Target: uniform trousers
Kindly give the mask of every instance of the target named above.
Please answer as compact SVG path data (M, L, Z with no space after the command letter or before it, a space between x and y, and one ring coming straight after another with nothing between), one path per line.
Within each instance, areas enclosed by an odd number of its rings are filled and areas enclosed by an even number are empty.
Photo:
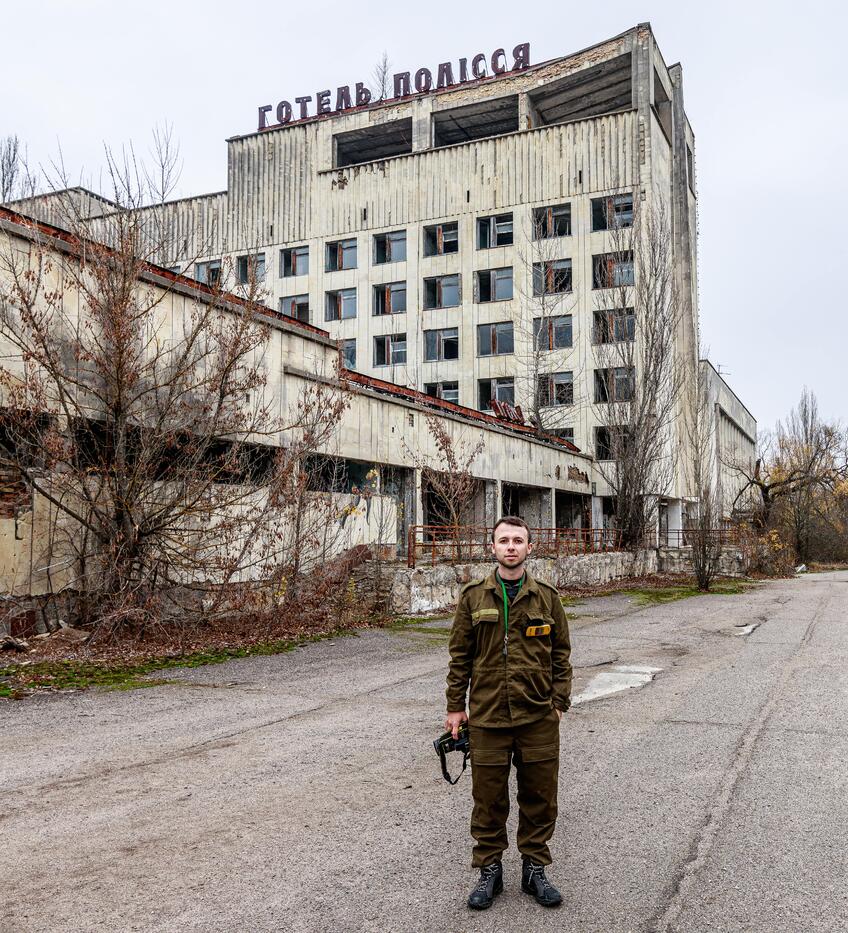
M471 754L473 807L471 822L471 833L476 843L473 850L472 866L479 868L499 860L508 846L506 824L510 808L508 780L512 763L517 771L517 800L519 811L517 846L522 856L539 864L548 865L552 861L547 843L553 834L556 822L559 761L559 715L553 708L540 719L524 725L504 728L485 728L469 723Z

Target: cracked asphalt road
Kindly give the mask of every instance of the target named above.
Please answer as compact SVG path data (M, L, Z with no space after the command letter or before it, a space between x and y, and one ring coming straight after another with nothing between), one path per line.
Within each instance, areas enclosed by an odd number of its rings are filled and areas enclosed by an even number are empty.
M442 729L447 622L308 645L290 654L174 673L181 682L133 692L81 693L0 704L0 929L5 933L68 931L427 931L603 931L836 931L848 926L848 573L832 573L764 584L737 596L709 596L638 609L621 596L567 608L572 621L577 692L614 664L661 668L651 684L583 704L563 717L559 825L553 844L553 877L565 894L564 908L547 912L519 892L520 857L512 847L505 856L506 890L490 911L473 915L463 904L476 875L470 870L470 777L451 789L442 781L430 742Z

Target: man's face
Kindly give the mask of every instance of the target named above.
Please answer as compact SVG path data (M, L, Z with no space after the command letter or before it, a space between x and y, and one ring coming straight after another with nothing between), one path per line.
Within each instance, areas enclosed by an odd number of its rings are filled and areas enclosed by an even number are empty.
M492 552L501 566L512 569L517 567L524 563L532 549L532 545L528 541L528 531L522 527L508 524L501 524L495 531L494 540L492 544Z

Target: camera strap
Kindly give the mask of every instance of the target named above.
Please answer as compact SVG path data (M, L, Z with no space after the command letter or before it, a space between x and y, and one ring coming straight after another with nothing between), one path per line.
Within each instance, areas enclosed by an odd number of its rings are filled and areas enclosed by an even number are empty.
M462 768L455 779L451 779L447 766L446 754L440 745L437 749L439 755L443 777L451 785L455 785L458 781L466 769L469 756L469 751L464 751L463 756Z

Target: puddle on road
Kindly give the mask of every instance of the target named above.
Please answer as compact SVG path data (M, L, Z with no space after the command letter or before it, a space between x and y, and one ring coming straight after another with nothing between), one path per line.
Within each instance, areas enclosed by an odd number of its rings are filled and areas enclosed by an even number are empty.
M652 681L657 673L661 672L662 668L636 665L622 665L594 676L582 693L573 698L572 705L577 705L596 700L615 693L634 688L640 687Z

